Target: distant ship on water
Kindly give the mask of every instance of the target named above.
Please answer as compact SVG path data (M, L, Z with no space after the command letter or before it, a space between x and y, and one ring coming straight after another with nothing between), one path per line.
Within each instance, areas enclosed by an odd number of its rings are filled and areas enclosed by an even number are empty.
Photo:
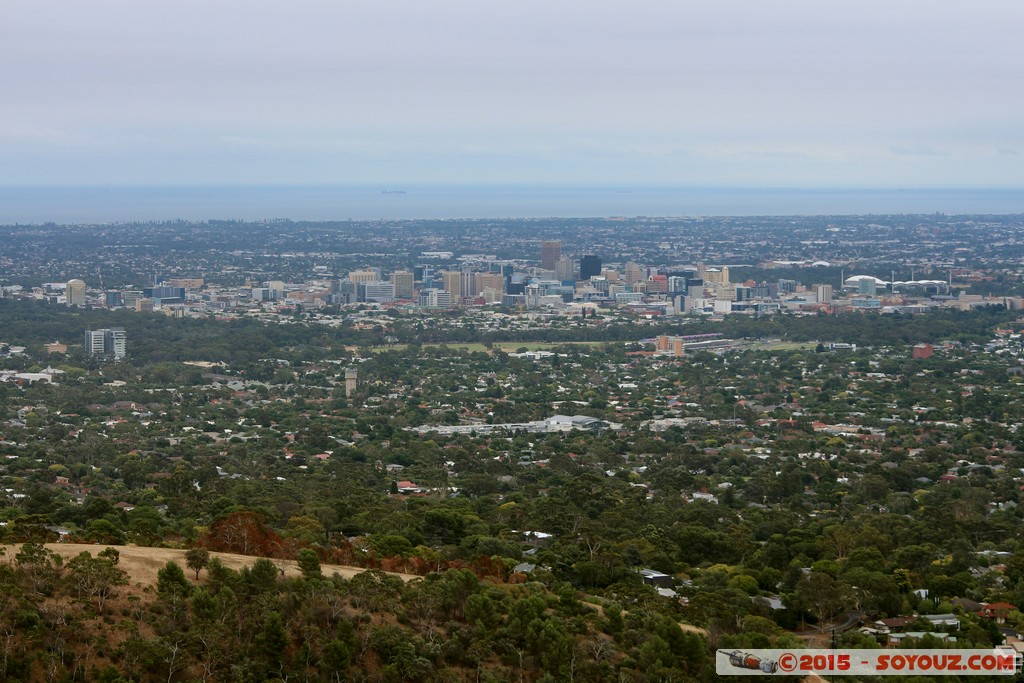
M408 193L404 190L390 189L381 190L381 194L386 195L404 195Z

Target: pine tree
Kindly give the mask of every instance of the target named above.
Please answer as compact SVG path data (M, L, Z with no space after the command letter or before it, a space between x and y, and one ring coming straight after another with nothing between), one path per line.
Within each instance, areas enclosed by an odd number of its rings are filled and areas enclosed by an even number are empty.
M166 599L170 599L176 597L187 597L191 592L192 586L188 581L181 567L173 561L168 561L166 565L158 571L157 591L161 598Z
M297 558L298 566L302 574L304 579L309 580L323 578L319 558L314 550L307 548L300 551Z

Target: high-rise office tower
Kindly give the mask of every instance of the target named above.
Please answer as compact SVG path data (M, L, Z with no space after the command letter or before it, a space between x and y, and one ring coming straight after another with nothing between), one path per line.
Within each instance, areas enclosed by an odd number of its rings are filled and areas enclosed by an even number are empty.
M86 330L84 340L84 349L87 356L103 355L106 353L105 338L105 330L101 329L99 330Z
M391 281L394 287L394 296L397 298L406 299L413 298L415 277L413 272L404 270L401 270L392 272Z
M84 306L86 299L86 283L79 279L73 279L68 281L65 288L66 302L67 306Z
M461 271L443 271L443 276L444 290L450 293L452 301L456 301L464 296L462 284L463 280Z
M833 288L831 284L820 284L815 286L815 289L818 303L830 304L833 300Z
M704 280L697 278L692 278L687 280L687 285L686 296L691 299L698 299L703 297L704 291Z
M362 282L380 281L380 270L375 268L373 269L366 269L354 271L350 271L348 274L349 281L355 284Z
M126 331L122 328L111 328L104 331L105 339L106 353L113 356L115 360L120 360L126 356Z
M462 278L462 297L475 297L480 293L479 276L479 272L465 270L461 272Z
M476 281L477 287L480 293L489 288L500 295L504 292L505 278L499 273L481 273L477 275Z
M666 293L669 291L668 286L668 276L659 274L657 275L651 275L647 281L648 287L647 291L650 292Z
M720 268L708 267L704 267L704 274L703 278L705 283L724 284L729 283L729 270L728 266L721 266Z
M602 261L597 255L586 255L581 259L580 268L580 280L586 280L601 274Z
M369 281L356 284L357 300L365 302L390 303L395 299L394 286L391 282L379 281Z
M120 360L126 356L126 331L122 328L107 328L95 330L86 330L84 340L85 353L90 356L111 356L116 360Z
M877 285L875 278L861 278L858 282L858 294L874 297L876 295Z
M624 277L626 285L631 285L636 282L646 279L644 274L644 270L638 263L630 261L626 264L624 272Z
M556 279L563 282L574 280L575 271L575 261L568 257L562 257L555 263L555 269Z
M418 305L422 307L436 307L449 308L452 304L452 298L450 292L436 288L425 288L420 290L418 302Z
M184 303L186 300L186 291L184 287L174 287L162 285L143 289L143 296L147 298L151 298L155 300L160 304L167 304ZM283 283L281 289L283 297Z
M557 262L561 257L561 248L562 244L560 240L544 240L541 246L541 267L545 270L554 270Z

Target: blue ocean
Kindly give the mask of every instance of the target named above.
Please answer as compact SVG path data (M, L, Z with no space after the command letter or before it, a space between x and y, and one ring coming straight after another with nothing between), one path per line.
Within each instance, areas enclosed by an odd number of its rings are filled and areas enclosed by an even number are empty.
M839 189L652 187L594 187L507 185L497 186L418 185L366 186L48 187L0 187L0 224L97 224L153 221L231 219L240 220L289 219L310 221L408 219L591 217L676 217L776 215L953 214L1024 214L1024 189Z

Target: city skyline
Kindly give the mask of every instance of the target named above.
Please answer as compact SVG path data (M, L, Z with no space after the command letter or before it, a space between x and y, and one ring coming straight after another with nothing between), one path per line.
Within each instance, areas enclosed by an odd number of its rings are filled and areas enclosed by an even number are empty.
M86 6L19 3L0 32L0 58L19 67L0 76L7 97L0 124L0 185L166 184L447 183L652 184L813 187L1024 186L1023 139L1018 123L1024 113L1024 97L1014 88L1024 51L1016 38L1024 24L1024 13L1016 3L993 0L977 3L869 2L847 5L788 0L778 3L590 3L487 5L448 0L426 6L403 0L376 6L309 1L299 8L271 2L203 4L104 0Z

